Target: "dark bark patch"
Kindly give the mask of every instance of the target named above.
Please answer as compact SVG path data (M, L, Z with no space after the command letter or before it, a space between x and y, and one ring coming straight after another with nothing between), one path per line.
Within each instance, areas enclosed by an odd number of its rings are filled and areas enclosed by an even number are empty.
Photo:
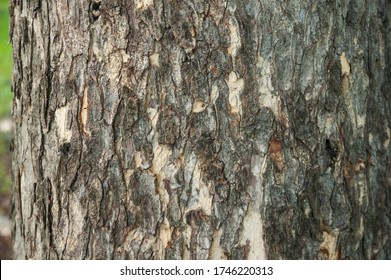
M223 175L224 164L223 162L216 159L209 164L205 166L205 176L206 176L208 180L213 180L216 182L220 182L224 181L224 173Z
M156 234L157 226L161 212L160 210L161 208L159 196L156 192L156 182L155 177L151 176L150 172L142 171L137 171L131 176L129 184L132 190L132 199L135 206L142 207L143 210L140 209L140 224L142 228L151 234Z
M269 152L270 154L277 153L281 152L282 150L282 144L281 140L277 139L272 139L269 144Z
M331 141L328 139L326 139L325 146L326 151L329 157L332 166L335 162L337 160L338 154L338 145L334 142L336 141Z
M278 172L282 172L285 166L285 161L284 156L282 150L282 141L278 139L272 139L269 143L269 153L270 157L274 164L274 165Z
M318 253L318 259L325 260L329 259L329 251L325 248L321 248Z
M232 250L231 258L229 259L236 260L243 260L247 259L246 256L246 246L236 246L238 247L234 247Z
M193 210L186 214L186 223L191 226L194 227L199 227L202 222L206 221L208 217L204 212L203 210Z
M215 188L216 193L217 193L220 199L224 200L228 199L230 193L230 189L228 184L218 184Z
M101 1L94 0L90 2L89 9L90 19L93 21L95 21L100 17L101 13Z
M126 222L128 227L132 230L140 226L141 220L141 212L140 212L138 207L134 206L132 207L130 207L126 212Z
M159 118L157 124L159 135L159 144L164 144L173 145L175 142L179 134L179 119L176 115L174 111L172 109L168 109L166 110L165 110L159 114Z
M68 154L70 151L71 147L71 143L67 142L65 143L60 146L60 150L63 155L68 155Z
M193 24L195 21L192 9L183 2L179 2L181 3L177 3L176 7L172 7L173 9L171 27L173 31L176 40L180 46L184 48L188 52L195 48L195 44L196 30Z

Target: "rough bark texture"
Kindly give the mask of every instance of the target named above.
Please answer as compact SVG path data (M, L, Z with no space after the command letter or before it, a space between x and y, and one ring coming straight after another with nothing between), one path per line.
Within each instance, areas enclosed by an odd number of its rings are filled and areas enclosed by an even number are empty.
M56 0L17 1L11 0L11 37L14 48L14 100L15 134L13 170L14 178L13 208L15 257L19 258L44 259L314 259L318 258L391 259L391 117L390 0L287 1L265 0L228 1L176 0Z

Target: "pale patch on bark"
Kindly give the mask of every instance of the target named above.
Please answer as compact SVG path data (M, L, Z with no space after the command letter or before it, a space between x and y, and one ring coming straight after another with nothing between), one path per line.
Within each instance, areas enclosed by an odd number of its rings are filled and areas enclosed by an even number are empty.
M266 252L263 237L263 223L261 215L259 211L263 200L263 195L262 178L266 168L267 157L262 157L258 155L254 155L251 159L251 183L249 187L248 192L252 200L250 204L246 215L243 222L243 229L241 233L241 237L240 242L242 246L246 246L248 248L247 257L249 259L266 259Z
M343 94L347 95L349 91L351 86L351 73L350 64L348 60L345 55L345 52L342 52L341 56L340 54L341 73L341 82L342 90Z
M209 189L202 180L201 171L200 165L197 159L193 172L191 180L191 192L189 202L186 209L186 213L187 213L193 210L201 210L206 215L212 215L212 197L209 191Z
M143 167L141 153L140 151L136 151L134 154L134 160L136 169L137 168L141 168Z
M206 104L204 102L200 101L196 101L193 103L193 107L192 109L193 113L197 113L202 112L206 109Z
M90 136L91 135L87 128L88 114L88 105L89 107L88 100L88 92L89 91L85 90L82 98L81 111L80 116L81 114L81 120L83 133L88 136Z
M171 239L172 232L168 221L167 218L165 218L159 229L159 239L157 244L158 252L159 256L158 259L164 259L165 248L166 248Z
M229 29L230 40L230 44L228 48L228 54L231 55L231 56L233 60L234 61L241 46L241 42L239 28L237 20L234 18L230 18L228 27Z
M323 122L324 124L324 132L327 136L331 135L332 132L335 126L334 123L334 118L330 116L328 116L328 118L327 116ZM321 124L323 123L321 122L320 122Z
M259 56L257 62L257 66L259 78L258 90L260 94L259 101L259 105L262 107L266 107L271 109L274 115L278 116L279 114L280 97L272 94L274 90L273 85L272 87L271 63Z
M257 67L260 79L259 82L259 92L262 94L270 94L274 89L272 85L271 74L271 63L268 61L259 56L258 59L257 63Z
M169 202L169 196L163 185L163 181L166 177L165 171L165 167L169 162L170 157L172 154L172 150L167 147L168 146L163 145L155 144L153 148L154 157L152 163L152 171L155 175L157 177L158 183L158 188L157 190L160 196L161 203L166 207ZM153 142L157 144L157 141Z
M270 93L272 92L264 92L259 98L259 105L262 107L266 107L270 109L271 109L275 116L278 116L279 114L279 108L280 100L280 96L276 96L272 94Z
M308 207L307 206L304 210L304 212L307 218L309 218L311 213L312 213L312 209Z
M338 230L335 230L329 233L325 231L323 233L323 241L320 246L320 251L324 251L327 252L328 258L328 259L332 260L336 260L338 257L337 243L339 234Z
M45 50L45 47L44 36L36 36L36 41L34 45L35 45L34 47L39 50L42 50L38 52L40 57L39 57L41 61L45 61L45 53L43 50ZM37 34L42 30L43 26L42 27L43 22L41 21L35 21L31 26L31 28L35 34ZM37 84L35 80L33 80L33 85L39 86L39 81Z
M165 248L166 247L168 243L171 239L171 231L169 223L166 217L165 219L161 226L160 225L160 230L159 237L163 244Z
M29 213L25 210L27 210L26 205L29 203L26 203L28 198L28 193L26 183L26 174L24 169L20 170L21 174L20 175L20 200L21 206L20 204L21 209L21 213L22 217L25 216L26 213Z
M158 111L156 109L152 108L148 108L147 111L150 122L151 120L151 124L153 127L153 131L157 130L156 129L156 127L158 119Z
M108 53L110 63L108 63L108 68L107 66L108 71L106 72L110 82L110 84L119 84L120 75L122 66L123 59L123 55L119 52L116 52L112 53Z
M215 105L215 103L217 100L219 96L219 87L218 89L217 85L213 85L210 98L211 103Z
M385 150L387 149L390 143L391 134L391 130L390 127L386 127L385 130L387 135L387 139L384 141L383 146Z
M100 48L99 50L99 45L97 44L92 43L92 54L96 57L97 61L102 62L103 60L102 50ZM109 50L106 50L105 54L107 55L110 54ZM110 52L112 49L113 48L110 48Z
M361 207L364 203L364 199L367 198L367 190L366 185L364 182L366 181L360 181L356 184L358 184L359 190L359 204ZM356 172L365 169L365 163L363 162L359 162L355 168L356 168ZM359 175L361 178L359 179L365 180L365 179L364 175L360 173Z
M147 108L148 117L152 125L152 129L148 137L153 143L153 151L154 157L152 161L152 165L151 170L156 177L158 182L157 191L159 194L161 203L163 204L163 209L165 209L169 202L169 195L166 189L165 189L163 180L167 178L172 179L173 174L175 174L177 170L174 164L170 164L170 158L172 154L172 150L167 146L158 144L156 129L159 114L157 110L153 108ZM143 167L146 167L146 162L144 163L142 154L136 154L136 165Z
M342 52L341 56L340 54L341 71L341 76L348 75L350 75L350 64L347 58L346 57L345 52Z
M243 224L243 229L241 237L241 245L244 246L249 245L248 259L260 260L266 259L263 237L263 230L262 219L260 213L255 210L250 208L247 213L244 219Z
M55 113L55 117L57 126L57 135L60 142L68 142L71 140L72 134L72 130L67 128L67 119L69 106L68 105L57 109Z
M122 56L122 62L124 63L128 63L128 62L130 59L131 58L129 54L128 54L123 50L120 51L120 52Z
M223 250L220 245L220 241L223 231L221 228L220 229L215 231L213 235L212 244L210 248L209 255L208 259L213 260L226 260L227 258L228 257L224 254L224 250Z
M172 75L175 85L179 87L181 85L182 81L181 64L182 66L182 57L180 49L178 47L173 54L174 56L172 59L173 63L172 68L173 66L173 75Z
M183 249L182 260L190 260L191 258L190 250L190 245L191 239L192 229L190 225L186 225L186 227L184 231L184 235Z
M366 116L365 115L361 115L357 114L356 120L357 126L357 128L361 128L365 127L366 120Z
M370 133L368 135L368 141L370 145L373 145L373 141L374 143L373 139L373 135L374 134Z
M199 185L200 187L200 196L199 201L200 199L201 208L207 216L208 215L212 215L212 202L213 198L211 195L209 189L211 189L207 186L201 181Z
M153 53L153 54L149 56L150 64L157 67L160 67L159 58L159 53Z
M153 0L135 0L136 8L137 10L141 10L141 11L145 10L149 7L153 5Z
M129 182L130 179L133 174L134 174L135 170L133 169L128 168L127 170L126 168L125 174L126 182Z
M171 149L170 149L166 146L157 144L153 146L154 158L152 164L152 169L153 173L157 175L161 173L162 169L166 166L172 153Z
M253 155L251 159L251 174L253 179L251 181L251 187L248 192L255 204L256 209L257 208L261 205L263 193L262 182L263 175L266 170L267 164L267 157L262 158L261 156L257 155Z
M68 238L73 241L81 239L79 237L83 235L83 229L84 221L83 208L80 203L79 199L77 198L76 194L72 193L70 193L69 198L69 205L71 205L71 207L69 207L69 219L70 223L69 228L70 230ZM68 245L67 246L70 251L81 251L81 250L79 242L70 242L66 244ZM80 255L79 258L81 257Z
M366 121L366 116L364 115L360 115L358 111L360 109L353 105L353 101L351 97L349 95L345 95L345 102L347 109L348 114L352 124L353 124L353 132L356 136L361 130L361 135L363 135L364 131L363 129L359 129L365 127ZM348 89L344 93L348 94Z
M237 74L235 72L231 72L228 77L227 84L229 88L229 95L230 113L233 114L239 114L240 117L242 114L242 106L240 98L240 96L244 88L244 82L243 78L238 78Z

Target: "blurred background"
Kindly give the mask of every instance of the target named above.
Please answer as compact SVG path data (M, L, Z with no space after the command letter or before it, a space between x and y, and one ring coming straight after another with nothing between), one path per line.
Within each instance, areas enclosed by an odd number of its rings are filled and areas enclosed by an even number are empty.
M11 44L9 44L8 32L9 28L9 12L8 8L9 4L9 0L0 0L0 260L8 259L12 258L11 241L11 227L9 219L9 204L11 185L11 158L10 149L9 149L12 137L12 120L11 115L12 95L11 91L12 57L12 51Z

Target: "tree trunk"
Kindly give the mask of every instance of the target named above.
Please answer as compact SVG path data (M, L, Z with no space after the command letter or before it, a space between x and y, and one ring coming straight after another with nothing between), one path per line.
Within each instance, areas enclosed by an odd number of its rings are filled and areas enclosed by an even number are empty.
M183 0L93 0L23 1L11 0L11 37L14 49L14 75L13 79L15 131L13 168L14 180L13 194L14 246L16 258L41 259L337 259L391 259L391 54L390 1L269 0L223 1Z

